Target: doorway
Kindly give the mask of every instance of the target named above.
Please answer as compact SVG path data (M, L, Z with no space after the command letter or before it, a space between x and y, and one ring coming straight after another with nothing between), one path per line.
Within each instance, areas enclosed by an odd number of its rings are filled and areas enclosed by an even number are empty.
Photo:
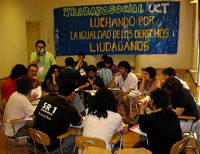
M26 34L27 40L27 50L28 60L28 64L30 64L30 59L31 53L35 51L35 45L36 41L40 39L40 22L34 21L36 22L31 22L33 21L29 22L29 21L27 22L26 23L26 32L27 36Z

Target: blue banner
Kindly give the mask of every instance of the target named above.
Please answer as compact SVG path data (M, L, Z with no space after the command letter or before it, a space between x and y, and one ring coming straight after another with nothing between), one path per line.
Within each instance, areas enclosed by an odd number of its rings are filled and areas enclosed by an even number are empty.
M179 26L179 16L180 2L162 1L160 2L143 2L105 5L101 5L79 6L58 8L54 9L54 33L56 56L70 55L76 55L82 52L89 55L104 54L177 54Z

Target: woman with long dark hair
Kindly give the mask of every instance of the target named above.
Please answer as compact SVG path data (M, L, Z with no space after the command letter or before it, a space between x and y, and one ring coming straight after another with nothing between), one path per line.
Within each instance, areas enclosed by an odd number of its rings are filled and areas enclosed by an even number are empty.
M62 73L60 67L57 65L52 65L47 73L47 74L44 81L43 89L50 94L56 94L58 91L59 85L60 83L63 79Z
M154 154L169 154L170 148L171 148L173 144L182 139L182 132L180 126L179 120L175 112L168 108L170 103L169 100L169 96L167 92L165 90L161 89L156 89L155 91L151 92L150 96L151 100L150 102L145 102L140 105L139 114L139 125L141 130L147 133L147 136L149 144L149 148L152 152ZM151 109L152 109L152 113L148 115L144 113L144 110L148 104Z
M122 118L118 112L117 114L117 108L115 100L113 93L109 90L105 88L103 88L98 91L97 92L94 98L94 100L91 104L89 108L89 111L85 118L83 132L83 136L86 136L99 138L104 140L106 144L106 149L111 150L111 145L109 142L111 139L114 133L119 131L122 130L123 126Z

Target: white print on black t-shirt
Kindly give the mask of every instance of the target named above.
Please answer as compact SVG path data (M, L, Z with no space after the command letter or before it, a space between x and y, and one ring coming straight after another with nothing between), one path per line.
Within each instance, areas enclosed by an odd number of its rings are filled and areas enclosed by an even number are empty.
M52 107L52 105L47 103L46 101L43 106L41 107L47 111L52 113L52 115L56 112L57 108L58 107L53 107L53 111L52 112L50 111Z
M39 116L40 115L45 118L49 120L51 120L51 117L48 116L53 116L57 109L57 107L52 107L52 105L47 103L48 102L45 102L39 112ZM45 115L46 114L48 115Z
M47 115L45 115L39 111L39 113L38 114L45 118L49 120L51 120L51 118Z

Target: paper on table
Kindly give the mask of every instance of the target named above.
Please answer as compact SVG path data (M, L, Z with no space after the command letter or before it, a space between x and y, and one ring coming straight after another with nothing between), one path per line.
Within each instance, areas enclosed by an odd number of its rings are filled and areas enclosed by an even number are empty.
M31 95L36 94L38 95L37 98L41 98L41 94L42 94L41 90L41 86L39 86L36 88L31 90Z
M118 87L114 88L107 88L112 91L117 91L122 90Z
M36 94L38 95L36 99L36 100L31 101L31 104L38 104L40 100L42 94L41 90L41 86L38 86L38 87L32 90L31 91L31 95Z
M138 124L128 129L142 135L147 137L147 134L146 133L141 131L139 127L139 124Z

